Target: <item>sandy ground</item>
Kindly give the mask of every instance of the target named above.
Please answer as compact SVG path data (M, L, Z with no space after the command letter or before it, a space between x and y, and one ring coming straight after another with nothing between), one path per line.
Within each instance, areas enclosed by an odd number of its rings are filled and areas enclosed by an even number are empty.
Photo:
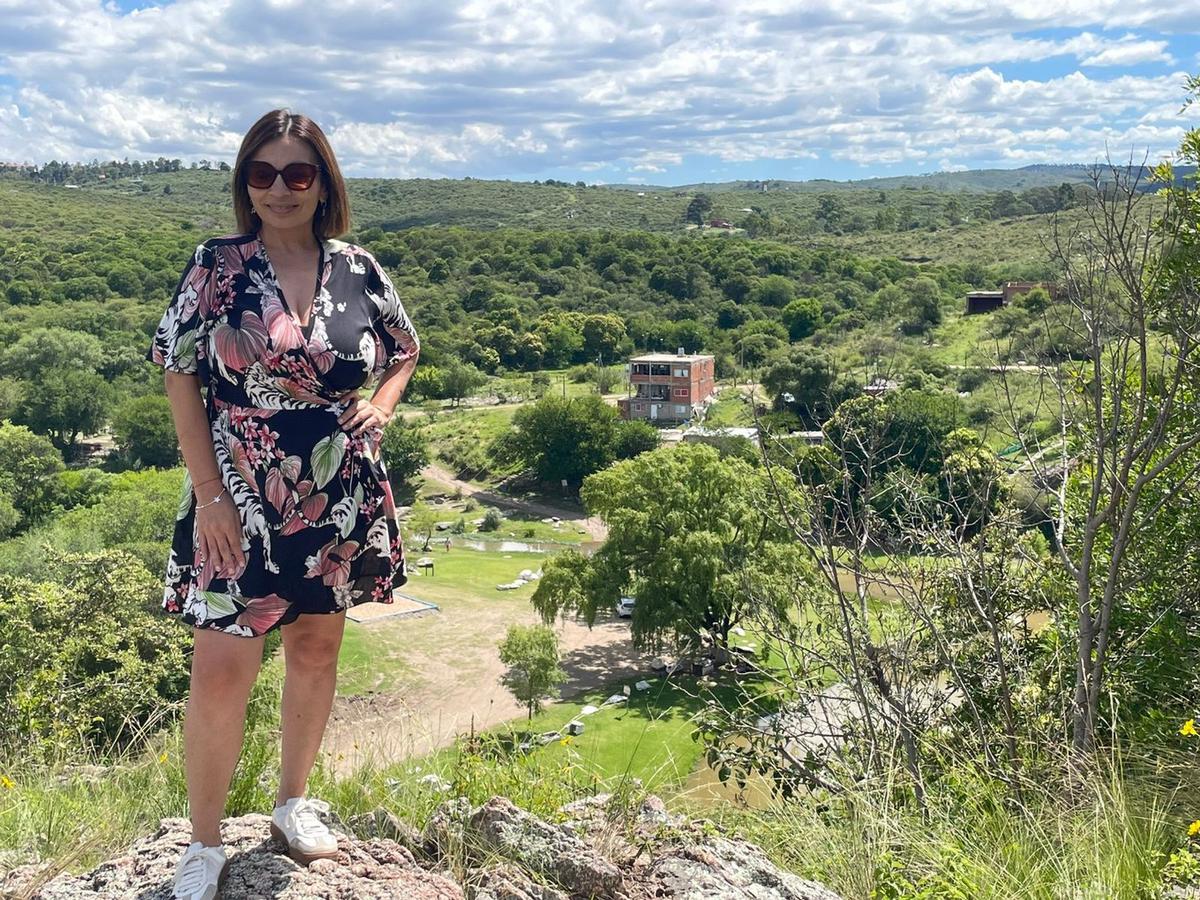
M364 763L383 764L426 753L451 744L457 735L485 728L524 715L525 710L499 681L504 670L496 646L509 624L537 621L532 609L514 609L511 604L472 604L410 619L390 620L389 627L412 629L410 649L406 650L403 683L397 690L337 698L322 748L338 774L348 774ZM568 680L562 685L562 697L568 698L614 680L649 671L650 655L637 654L630 645L628 620L614 618L589 629L581 622L569 621L558 626ZM353 627L381 628L388 620ZM467 656L459 648L471 648Z

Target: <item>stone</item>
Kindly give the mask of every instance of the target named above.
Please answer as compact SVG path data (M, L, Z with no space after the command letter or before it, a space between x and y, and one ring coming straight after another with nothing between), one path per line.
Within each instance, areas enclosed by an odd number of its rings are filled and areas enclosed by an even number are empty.
M570 900L569 896L554 888L536 883L516 867L507 864L485 870L476 870L469 874L468 882L473 890L472 900Z
M447 877L419 868L410 852L386 838L360 841L339 834L339 855L336 859L319 860L306 868L292 861L269 835L270 818L258 813L223 821L223 834L230 859L228 874L221 896L225 900L258 900L265 897L288 900L319 897L364 900L465 900L461 887ZM30 900L128 900L169 900L176 861L189 842L190 826L186 819L165 819L154 834L135 843L127 852L81 875L60 874L35 891Z
M670 897L674 900L840 900L837 895L821 885L780 870L768 861L760 849L744 841L718 837L668 850L651 863L644 876L657 892L651 895Z
M619 868L574 834L555 827L521 810L505 798L496 797L491 799L472 815L468 827L470 837L487 852L493 852L553 881L570 892L597 898L615 898L621 891L625 881Z

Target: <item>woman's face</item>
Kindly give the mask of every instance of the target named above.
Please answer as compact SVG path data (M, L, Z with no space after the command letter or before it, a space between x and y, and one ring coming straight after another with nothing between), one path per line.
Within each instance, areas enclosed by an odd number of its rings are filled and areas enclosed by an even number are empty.
M326 199L323 181L319 175L308 189L300 191L290 189L278 174L270 188L260 189L247 185L250 201L264 225L278 229L289 229L310 226L319 203ZM288 164L297 162L319 164L319 158L308 142L287 136L271 140L261 146L251 160L267 162L281 172Z

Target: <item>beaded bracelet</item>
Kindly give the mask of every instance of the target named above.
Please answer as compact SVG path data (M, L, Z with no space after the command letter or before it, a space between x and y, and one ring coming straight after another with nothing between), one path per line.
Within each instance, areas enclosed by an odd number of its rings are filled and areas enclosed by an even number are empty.
M214 505L220 501L226 493L226 489L223 487L222 491L214 498L208 502L203 504L197 504L195 508L198 510Z

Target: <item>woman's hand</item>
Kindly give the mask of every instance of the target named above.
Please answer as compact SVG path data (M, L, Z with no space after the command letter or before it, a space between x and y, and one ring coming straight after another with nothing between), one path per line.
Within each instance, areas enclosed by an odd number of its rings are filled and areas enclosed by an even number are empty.
M373 436L381 434L392 418L392 413L383 409L372 402L355 395L347 399L347 407L338 418L339 425L353 435L366 434Z
M229 493L217 480L201 488L196 495L198 505L210 504L196 510L196 524L199 535L200 558L205 565L211 564L221 578L238 578L246 567L245 555L241 545L242 527L240 516ZM210 502L223 491L221 499L214 503Z

